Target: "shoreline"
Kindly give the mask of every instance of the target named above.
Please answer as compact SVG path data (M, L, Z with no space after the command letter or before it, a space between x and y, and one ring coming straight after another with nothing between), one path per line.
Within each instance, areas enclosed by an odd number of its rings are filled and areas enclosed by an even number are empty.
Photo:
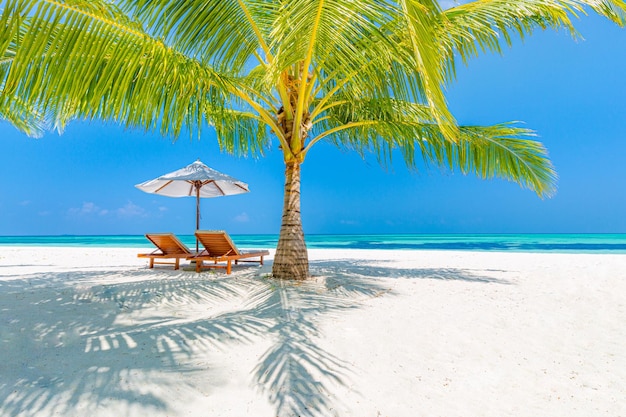
M226 275L221 272L191 272L146 268L147 261L135 257L142 248L25 247L4 247L0 254L0 344L4 359L0 364L0 415L12 416L171 416L310 415L321 416L449 416L624 415L623 388L626 384L626 327L625 255L368 249L309 249L312 279L304 283L283 283L268 279L274 250L263 267L243 266Z
M358 235L307 235L306 244L309 249L324 249L341 250L346 249L389 250L413 250L428 251L435 250L489 252L590 254L602 253L611 254L626 254L626 234L440 234L436 235L422 234L362 234ZM0 247L31 247L116 248L120 247L140 249L148 249L153 248L146 238L140 235L131 235L73 236L24 236L18 237L0 236ZM241 249L275 249L278 242L278 235L242 235L232 234L231 238ZM179 239L190 248L195 246L194 235L178 235Z

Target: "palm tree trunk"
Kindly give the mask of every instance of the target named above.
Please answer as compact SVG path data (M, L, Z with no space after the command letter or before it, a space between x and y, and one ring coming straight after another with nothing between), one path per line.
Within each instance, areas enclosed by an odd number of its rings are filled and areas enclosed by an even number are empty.
M302 225L300 207L300 185L301 163L297 161L286 162L284 205L283 209L282 222L276 253L274 259L272 274L276 279L284 279L303 280L309 277L308 255Z

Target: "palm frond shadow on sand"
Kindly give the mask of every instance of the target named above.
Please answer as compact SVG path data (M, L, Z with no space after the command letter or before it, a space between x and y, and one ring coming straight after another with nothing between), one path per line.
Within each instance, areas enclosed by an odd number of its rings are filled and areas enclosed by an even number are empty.
M271 335L273 343L260 359L254 371L254 380L257 385L267 396L276 409L278 416L332 415L337 399L333 397L329 383L344 385L349 377L349 370L347 362L324 349L315 342L322 336L318 324L320 319L350 309L360 308L360 299L375 296L385 290L380 285L360 279L353 279L349 286L344 277L317 277L317 279L302 283L268 281L272 286L259 291L254 298L264 300L255 307L256 317L270 319L274 324L267 330Z
M507 280L496 278L485 274L486 270L474 271L466 269L452 268L403 268L394 266L394 262L378 260L374 262L369 262L357 260L343 260L341 261L325 261L317 262L313 264L318 273L326 275L349 278L359 277L363 280L382 278L431 279L449 281L461 281L479 283L510 284ZM347 284L349 285L350 279Z
M320 319L362 306L362 300L389 292L373 278L397 274L392 268L371 269L358 262L313 263L312 271L319 278L302 284L278 282L258 276L270 269L245 268L232 275L149 270L115 271L75 271L26 275L0 281L0 350L5 358L0 363L0 415L14 417L25 415L96 415L99 409L116 408L120 415L176 412L187 391L210 395L212 390L227 383L230 374L219 362L199 362L194 359L199 352L209 353L241 343L251 343L260 338L271 341L271 345L261 356L251 373L251 385L266 395L279 416L332 415L338 400L329 392L334 384L344 385L351 375L346 362L319 346ZM209 384L197 385L191 377L208 374Z
M198 350L218 348L234 341L245 341L267 328L266 324L242 311L230 311L212 314L200 319L181 317L161 316L157 313L161 305L187 306L213 304L242 298L241 290L235 283L224 280L203 281L184 273L171 274L140 271L123 275L140 281L119 284L93 285L88 283L115 277L120 273L90 271L73 280L74 274L65 272L41 274L7 282L0 287L0 305L12 306L3 310L0 334L0 350L13 361L0 361L0 416L43 415L97 415L97 410L109 406L120 408L120 415L130 414L132 409L143 409L147 412L169 409L172 402L180 397L185 378L178 378L174 387L170 375L209 371L215 384L226 381L227 375L215 364L192 366L188 360ZM158 393L144 389L146 383L164 388ZM150 309L151 314L141 314Z
M373 266L365 261L350 260L311 262L311 271L317 278L309 282L297 283L270 281L276 290L261 289L254 298L267 297L257 305L255 316L261 318L271 318L275 324L269 331L275 338L275 342L264 355L255 369L255 378L276 408L278 416L334 415L338 400L329 392L331 383L346 385L351 374L346 361L321 348L315 341L319 337L318 318L336 314L352 309L360 308L363 300L394 292L380 283L377 278L391 278L457 280L481 284L509 284L507 281L461 269L427 269L395 268L392 263L378 262Z

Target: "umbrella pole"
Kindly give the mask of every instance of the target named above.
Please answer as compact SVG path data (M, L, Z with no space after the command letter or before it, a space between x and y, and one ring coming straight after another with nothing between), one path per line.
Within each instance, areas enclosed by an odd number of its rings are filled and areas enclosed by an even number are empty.
M196 231L200 230L199 229L200 219L200 189L196 183ZM198 253L199 249L199 244L198 239L196 234L196 253Z

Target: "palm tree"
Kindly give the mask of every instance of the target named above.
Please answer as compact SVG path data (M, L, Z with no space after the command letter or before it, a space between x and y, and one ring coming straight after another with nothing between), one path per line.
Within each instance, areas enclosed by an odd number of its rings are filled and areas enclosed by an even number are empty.
M285 188L282 224L272 272L276 278L305 279L308 275L308 260L300 214L300 168L311 148L322 140L362 154L373 152L385 164L398 149L408 166L415 168L419 160L487 178L498 177L512 180L544 196L553 193L555 174L542 144L532 140L532 132L510 123L487 126L459 126L448 110L443 90L454 79L457 60L467 61L482 51L499 51L515 36L525 36L537 28L567 28L575 35L572 18L591 9L620 25L626 24L626 6L622 0L484 0L443 10L435 0L232 0L206 1L144 0L5 0L0 23L0 49L17 44L9 72L3 74L0 106L17 98L52 118L50 122L61 128L72 118L96 118L160 132L176 139L184 128L198 136L210 124L216 131L221 150L237 154L261 153L277 142L285 161Z

